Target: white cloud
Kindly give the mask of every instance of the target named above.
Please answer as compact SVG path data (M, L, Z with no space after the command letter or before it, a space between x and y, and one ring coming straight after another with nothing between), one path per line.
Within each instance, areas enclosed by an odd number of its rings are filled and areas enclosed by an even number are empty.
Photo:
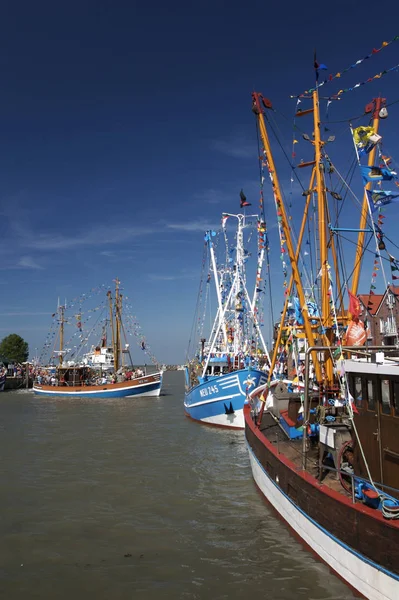
M36 262L31 256L22 256L18 262L16 266L18 268L24 268L40 270L44 269L44 267L43 267Z
M202 219L197 220L178 223L170 223L166 225L167 228L177 230L190 232L191 231L199 231L203 232L207 231L211 229L217 229L221 224L210 223Z
M22 312L4 312L0 313L0 317L4 317L5 316L9 317L14 316L48 316L52 313L48 312L26 312L20 311Z
M23 240L25 246L38 250L60 250L73 249L77 247L88 246L98 246L106 244L117 244L133 238L156 233L158 229L154 227L126 227L115 225L106 227L102 226L92 227L87 230L70 237L53 234L41 234L29 239Z

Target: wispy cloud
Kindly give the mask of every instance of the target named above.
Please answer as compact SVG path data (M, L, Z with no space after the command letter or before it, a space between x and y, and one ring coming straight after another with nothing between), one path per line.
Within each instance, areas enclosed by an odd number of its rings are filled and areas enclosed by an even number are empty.
M154 227L136 226L138 227L126 227L115 225L107 227L101 226L92 227L86 231L81 232L73 236L69 236L43 233L29 239L24 240L25 245L33 249L40 250L63 250L72 249L85 246L97 246L105 244L118 244L133 238L140 237L156 233L158 230Z
M20 268L25 268L38 270L42 270L45 268L40 265L30 256L22 256L19 260L16 266Z
M167 228L176 230L189 232L198 231L204 232L213 229L218 228L220 224L211 223L202 219L197 219L199 220L188 221L180 223L170 223L166 225Z
M183 269L175 273L167 274L166 273L156 274L155 273L147 275L148 280L153 281L170 281L186 279L197 279L198 275L198 271L196 270Z
M25 316L49 316L51 312L25 312L21 311L19 312L4 312L0 313L0 317L9 317L20 316L18 317Z
M30 256L23 256L16 261L10 256L7 260L6 255L4 252L3 257L4 262L0 266L0 270L20 270L24 269L37 270L44 270L44 267L39 264Z
M257 148L256 139L252 140L244 132L237 129L224 139L219 139L211 141L211 146L214 150L235 158L244 159L257 157Z

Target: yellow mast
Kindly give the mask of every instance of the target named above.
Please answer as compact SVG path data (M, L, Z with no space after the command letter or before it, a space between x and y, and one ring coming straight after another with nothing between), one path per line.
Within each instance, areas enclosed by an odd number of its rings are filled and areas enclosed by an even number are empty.
M291 272L288 288L288 293L285 300L283 311L281 316L279 329L275 343L268 377L268 382L270 382L272 377L277 358L278 351L281 341L287 309L288 309L288 300L291 293L294 280L293 275ZM302 241L307 219L310 202L315 175L315 169L313 169L308 193L307 192L304 214L301 225L295 257L295 261L297 262L299 258Z
M359 282L361 265L364 246L365 233L364 229L366 228L368 213L369 215L367 190L371 188L373 182L368 182L365 187L359 226L359 230L356 251L353 277L352 282L352 294L357 295ZM365 112L369 112L373 111L373 129L375 133L378 133L381 107L385 104L386 100L387 99L378 97L373 99L371 105L366 106ZM368 158L368 166L374 166L377 145L375 145L370 152Z
M316 89L312 92L313 105L314 127L314 139L316 176L317 192L318 218L319 243L320 259L320 270L321 284L320 288L321 300L321 314L322 338L324 345L330 346L332 333L331 324L331 315L329 299L329 292L330 284L328 266L327 230L328 226L327 219L326 194L324 176L324 166L322 162L322 148L324 144L320 136L320 118L318 90ZM332 384L333 374L333 365L330 357L326 356L326 378L328 383Z
M257 117L261 136L268 165L278 212L281 217L281 221L287 246L288 255L291 263L293 280L296 286L303 317L304 321L304 327L309 346L315 346L315 341L308 313L306 300L292 240L291 229L289 226L277 173L273 157L271 151L268 135L265 124L264 114L260 102L260 93L253 93L253 111ZM318 382L322 382L322 375L320 366L315 351L312 356L315 368L315 375ZM262 97L264 105L271 108L270 101Z

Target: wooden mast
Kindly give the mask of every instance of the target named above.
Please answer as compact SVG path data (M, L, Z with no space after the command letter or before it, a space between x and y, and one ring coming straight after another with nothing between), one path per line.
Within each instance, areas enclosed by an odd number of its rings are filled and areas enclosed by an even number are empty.
M113 307L112 296L111 291L107 291L107 295L109 302L110 322L111 326L112 344L113 351L114 355L114 370L116 370L115 367L115 335L114 324L113 311Z
M367 190L371 189L372 182L368 182L365 187L359 226L359 230L357 243L353 276L352 283L352 294L357 295L364 246L365 232L369 211L368 206L368 199ZM365 113L373 111L373 127L374 133L378 134L380 116L379 114L382 107L386 102L385 98L378 97L373 99L371 105L366 106ZM368 166L374 166L377 144L371 150L368 157Z
M260 99L262 97L263 104L271 109L271 102L258 93L252 93L253 105L253 111L257 117L261 136L268 165L277 210L280 216L286 242L289 259L291 264L293 280L296 286L303 317L304 321L304 327L307 339L310 346L315 345L315 339L309 317L307 307L306 299L293 245L290 226L289 226L278 177L265 124L264 113ZM317 359L316 352L313 356L316 380L321 383L322 379L321 367Z
M115 372L119 371L120 363L120 345L121 341L120 328L120 299L119 286L120 282L117 277L115 280L115 339L114 358Z
M63 363L63 355L64 333L64 320L65 306L61 305L59 307L60 329L60 339L59 360L59 366L61 367Z

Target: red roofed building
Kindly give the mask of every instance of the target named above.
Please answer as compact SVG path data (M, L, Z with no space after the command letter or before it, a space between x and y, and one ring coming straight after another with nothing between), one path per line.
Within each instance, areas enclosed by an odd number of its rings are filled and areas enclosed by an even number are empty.
M358 297L361 303L362 311L360 317L365 323L365 325L369 332L368 339L368 343L374 345L395 345L398 340L399 310L399 287L389 286L384 294L359 294Z

